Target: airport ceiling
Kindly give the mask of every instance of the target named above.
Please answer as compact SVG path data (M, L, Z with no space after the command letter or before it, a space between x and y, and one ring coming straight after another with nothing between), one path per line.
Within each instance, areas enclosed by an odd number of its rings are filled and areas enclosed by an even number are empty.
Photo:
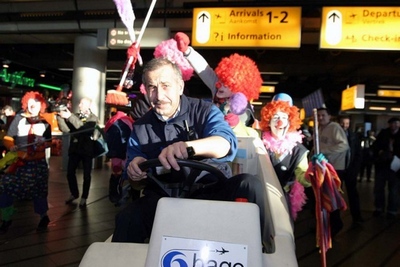
M367 93L375 93L379 85L400 85L400 51L372 51L324 50L319 49L319 37L321 10L323 6L399 6L398 0L392 1L339 1L276 0L234 1L211 0L205 1L177 0L159 0L156 5L148 27L168 27L172 35L181 30L191 36L192 9L196 7L231 7L302 6L302 34L301 47L297 49L229 49L225 48L211 49L197 49L206 59L212 67L216 66L221 58L236 52L246 55L254 59L262 73L284 73L279 75L269 74L262 74L263 81L276 81L276 92L285 92L290 94L296 99L300 99L319 89L323 90L326 101L339 102L341 91L347 87L357 84L365 84ZM0 60L8 60L13 64L36 75L41 71L46 71L48 84L59 85L72 83L72 71L59 71L73 67L74 43L76 36L83 34L97 34L97 28L123 27L113 0L0 0ZM125 50L108 50L107 70L122 69L125 61ZM151 2L151 0L131 1L136 17L135 25L141 26ZM153 57L153 49L142 49L142 56L145 60ZM201 86L200 80L194 76L188 85L195 87ZM107 81L107 89L112 89L118 82L117 80ZM109 71L107 78L118 78L121 73Z

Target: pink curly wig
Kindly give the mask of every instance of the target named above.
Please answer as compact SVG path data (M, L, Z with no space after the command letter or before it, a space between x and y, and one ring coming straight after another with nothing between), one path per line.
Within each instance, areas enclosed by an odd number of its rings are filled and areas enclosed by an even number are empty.
M302 123L300 118L299 109L295 106L290 106L289 102L280 100L272 101L268 103L262 108L261 112L261 116L260 127L262 131L271 131L270 127L270 123L271 119L278 111L283 112L288 114L289 120L289 127L288 132L293 132L300 128Z
M262 84L262 80L261 75L254 61L247 57L235 53L228 57L223 58L218 65L215 70L215 72L221 82L227 87L234 93L240 92L244 94L249 101L253 99L258 99L260 91Z
M26 93L25 94L21 100L22 108L25 112L26 111L28 107L27 107L29 99L34 99L40 102L41 104L41 106L40 113L44 113L46 109L47 105L45 99L41 93L34 91L30 91Z
M178 50L176 40L172 38L172 39L167 40L162 42L158 45L157 45L153 54L155 58L163 57L168 59L174 63L178 65L182 73L182 76L183 80L187 81L188 80L193 76L193 72L194 72L193 68L189 63L184 57L182 52Z

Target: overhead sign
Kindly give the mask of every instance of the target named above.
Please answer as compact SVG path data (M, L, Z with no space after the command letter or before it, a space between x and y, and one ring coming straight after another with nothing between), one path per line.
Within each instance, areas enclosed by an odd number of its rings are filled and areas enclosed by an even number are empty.
M342 92L341 107L342 111L346 110L355 109L364 109L365 105L365 97L364 99L365 92L365 85L361 84L359 84L346 89Z
M170 32L169 28L146 28L145 32L144 32L142 40L140 42L140 47L143 48L147 47L148 48L153 48L160 44L163 41L170 39ZM108 48L113 49L127 49L132 43L128 32L126 28L112 28L108 30L108 40L107 44ZM139 30L135 30L135 34L139 35Z
M351 49L374 50L400 50L400 7L323 7L322 16L322 21L320 39L320 48Z
M301 44L301 7L259 7L249 8L194 8L193 14L192 45L200 47L266 47L289 48L299 48Z

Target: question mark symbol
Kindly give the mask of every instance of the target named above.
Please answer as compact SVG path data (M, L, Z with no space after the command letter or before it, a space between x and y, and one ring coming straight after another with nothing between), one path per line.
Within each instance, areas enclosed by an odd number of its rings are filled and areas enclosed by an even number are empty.
M217 32L214 33L215 37L214 35L215 40L216 42L219 35L219 33Z

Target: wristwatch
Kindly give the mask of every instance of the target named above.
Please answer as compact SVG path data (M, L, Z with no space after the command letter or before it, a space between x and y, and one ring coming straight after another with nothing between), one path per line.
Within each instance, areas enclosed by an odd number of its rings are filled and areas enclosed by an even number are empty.
M188 158L191 158L195 155L195 151L193 147L191 146L190 146L186 148L188 154Z

